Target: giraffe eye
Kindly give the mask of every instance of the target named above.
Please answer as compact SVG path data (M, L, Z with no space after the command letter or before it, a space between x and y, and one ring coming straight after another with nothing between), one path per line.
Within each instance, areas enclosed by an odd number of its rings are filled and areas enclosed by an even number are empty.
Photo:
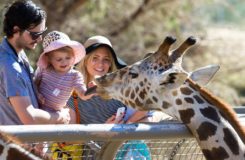
M133 67L129 69L129 75L131 75L132 79L137 78L139 74L138 71L139 70L137 65L133 65L135 66L131 66Z
M165 70L162 68L160 68L158 71L159 75L160 74Z

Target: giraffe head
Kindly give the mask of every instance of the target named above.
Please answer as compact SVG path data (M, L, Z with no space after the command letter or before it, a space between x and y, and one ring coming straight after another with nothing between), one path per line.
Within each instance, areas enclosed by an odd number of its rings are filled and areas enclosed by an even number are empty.
M244 159L245 148L244 145L245 140L243 127L240 125L235 113L230 106L226 104L207 91L198 84L193 82L191 78L195 79L197 78L184 71L181 65L183 53L192 45L195 43L195 39L190 37L185 41L176 49L172 51L169 51L170 45L174 43L175 39L167 37L156 52L147 56L146 58L130 66L128 66L117 71L98 78L96 79L97 87L97 93L105 98L114 98L120 100L125 104L134 108L144 110L153 110L158 109L183 122L197 139L206 159L225 159L229 160L238 159Z
M113 98L120 100L127 105L131 106L135 108L143 110L156 109L161 109L155 107L160 105L155 105L158 101L158 99L162 99L162 92L179 87L188 78L188 73L184 71L181 65L183 53L191 46L197 41L192 37L190 37L186 40L176 49L172 51L169 51L170 47L175 41L175 39L171 37L166 37L163 42L155 53L148 54L144 59L124 68L112 73L110 73L96 79L97 86L97 93L101 96L106 99Z

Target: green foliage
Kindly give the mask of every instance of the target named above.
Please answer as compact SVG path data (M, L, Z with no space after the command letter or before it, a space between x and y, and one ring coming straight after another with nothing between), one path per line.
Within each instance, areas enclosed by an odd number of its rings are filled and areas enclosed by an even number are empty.
M65 32L73 39L83 43L88 37L98 34L106 36L110 39L116 52L129 64L139 60L147 53L155 51L163 40L166 35L171 35L177 37L177 41L173 46L173 48L180 44L186 38L191 35L198 37L198 44L191 48L184 58L183 66L187 71L191 71L197 68L210 64L220 64L221 68L214 80L208 87L211 90L217 95L228 100L229 103L239 105L240 101L245 95L245 80L244 73L240 74L237 70L244 68L241 53L245 48L243 44L245 37L242 31L244 27L245 1L241 0L175 0L169 1L157 0L151 1L147 4L143 5L144 0L139 0L135 1L129 0L89 0L84 3L76 10L74 9L66 18L57 23L50 23L48 27ZM39 45L36 50L27 53L34 67L42 48ZM135 17L131 16L142 6L140 14ZM0 1L0 12L2 13L2 8L7 0ZM241 28L234 33L234 29L229 29L230 25L234 28ZM53 0L53 3L46 3L51 5L58 1ZM52 8L44 5L43 7L47 9ZM115 31L118 31L118 34L111 34ZM56 8L57 12L61 8ZM66 1L67 4L72 1ZM2 23L2 16L0 20Z
M207 5L201 6L197 9L197 13L209 23L221 24L234 23L241 25L244 25L244 21L243 20L245 12L245 1L241 0L227 0L223 1L221 0L217 0L219 1L215 1L205 4Z

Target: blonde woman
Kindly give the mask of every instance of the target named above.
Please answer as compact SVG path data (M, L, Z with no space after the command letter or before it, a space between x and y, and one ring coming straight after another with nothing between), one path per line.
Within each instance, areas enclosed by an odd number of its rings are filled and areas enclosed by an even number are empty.
M127 65L123 61L119 59L114 51L110 42L106 37L100 36L95 36L90 38L86 41L84 45L86 49L86 55L78 65L77 68L84 76L84 82L88 89L92 84L93 86L93 81L96 76L102 76L106 74L114 71L121 68L125 67ZM74 104L74 99L75 97L71 97L68 102L68 106L75 110L77 109L81 124L100 123L118 123L122 119L116 120L115 114L119 108L124 107L126 112L122 120L126 123L131 123L139 121L148 116L148 112L142 111L136 111L126 106L119 101L114 99L108 100L104 100L98 96L94 96L90 99L86 100L82 100L81 98L77 98L75 104L79 104L76 107Z
M104 100L98 96L94 96L90 99L86 100L82 100L80 97L72 96L68 102L68 106L78 113L76 115L77 121L82 124L101 123L132 123L147 120L150 115L148 112L142 111L136 111L131 108L126 106L119 101L114 99L108 100ZM123 61L119 59L114 51L110 42L106 37L102 36L93 36L86 41L84 45L86 49L86 55L84 59L78 64L77 68L84 76L84 81L88 89L94 85L93 81L96 76L102 76L106 74L117 70L126 66L126 65ZM129 152L123 153L119 152L117 156L120 159L124 159L135 158L135 154L139 158L149 160L151 159L149 150L146 144L142 141L130 141L133 143L130 145L126 145ZM116 116L117 111L122 109L123 107L125 110L124 114L119 115L119 117ZM91 151L90 154L95 155L95 152ZM84 156L86 153L86 149L84 149ZM91 149L95 147L90 145Z

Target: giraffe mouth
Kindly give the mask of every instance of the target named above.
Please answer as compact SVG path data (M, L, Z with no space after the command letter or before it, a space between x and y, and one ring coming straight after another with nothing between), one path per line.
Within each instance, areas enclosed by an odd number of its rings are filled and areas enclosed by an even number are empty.
M102 86L98 85L96 87L96 92L98 95L99 96L103 99L108 100L112 98L109 94Z

